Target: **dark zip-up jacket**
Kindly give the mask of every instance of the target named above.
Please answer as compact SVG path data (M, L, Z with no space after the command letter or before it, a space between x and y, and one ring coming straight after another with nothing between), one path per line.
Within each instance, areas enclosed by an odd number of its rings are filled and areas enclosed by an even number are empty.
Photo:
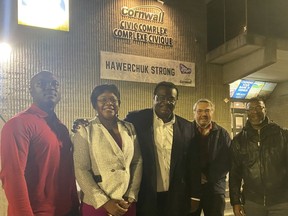
M213 193L218 194L225 194L226 184L226 176L229 170L230 166L230 152L229 148L231 143L231 139L227 131L222 127L215 122L212 122L212 128L208 136L208 169L206 175L208 182L209 186L213 192ZM198 141L200 135L198 131L196 121L192 121L192 131L195 141L193 142L199 145L200 144ZM200 161L202 158L197 159ZM202 155L198 155L199 157ZM194 178L194 176L191 177Z
M246 125L240 133L234 137L231 147L231 157L232 161L229 179L229 188L231 205L245 203L245 199L265 206L279 203L288 202L288 149L287 144L288 136L288 132L275 123L269 122L268 118L266 117L263 127L259 130L253 129L248 120ZM243 178L243 192L241 195L241 184Z

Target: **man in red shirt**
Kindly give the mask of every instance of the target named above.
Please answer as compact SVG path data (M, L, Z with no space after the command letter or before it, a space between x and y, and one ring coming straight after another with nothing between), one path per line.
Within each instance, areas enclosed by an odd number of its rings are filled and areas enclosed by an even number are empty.
M8 216L73 216L78 214L78 206L79 206L75 181L72 154L72 145L70 139L68 129L59 120L54 112L54 108L60 100L59 83L55 76L51 72L45 71L41 71L33 77L30 82L30 93L33 99L33 104L26 110L16 115L5 124L2 130L1 137L1 160L2 168L0 175L7 198L8 202Z

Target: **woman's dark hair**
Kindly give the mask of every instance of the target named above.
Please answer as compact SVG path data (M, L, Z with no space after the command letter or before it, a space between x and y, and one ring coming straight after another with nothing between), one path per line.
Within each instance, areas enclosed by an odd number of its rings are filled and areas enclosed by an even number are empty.
M120 104L120 94L119 90L116 85L112 84L103 84L95 87L92 92L90 98L92 105L95 110L96 107L97 99L99 95L103 94L105 92L110 92L114 94L117 98L119 101L119 106Z

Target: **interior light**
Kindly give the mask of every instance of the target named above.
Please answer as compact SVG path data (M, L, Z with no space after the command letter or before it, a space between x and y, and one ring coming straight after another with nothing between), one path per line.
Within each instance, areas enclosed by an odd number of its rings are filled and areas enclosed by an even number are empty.
M57 1L45 0L40 1L38 0L18 0L18 24L33 26L52 29L59 30L69 31L69 0L55 0Z
M0 43L0 60L2 61L6 61L10 56L10 54L12 50L11 46L7 43L2 42L4 43Z
M162 4L164 4L164 1L160 0L155 0L158 2Z

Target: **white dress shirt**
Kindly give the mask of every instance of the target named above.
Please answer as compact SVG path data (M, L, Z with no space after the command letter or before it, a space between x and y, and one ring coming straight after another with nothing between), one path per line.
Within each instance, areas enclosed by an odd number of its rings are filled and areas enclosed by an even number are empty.
M154 140L156 149L155 153L156 157L158 163L156 164L157 178L157 192L163 192L168 191L169 187L170 165L172 148L173 138L173 125L175 122L175 115L170 122L164 123L163 120L158 117L154 111L153 125L154 129Z

